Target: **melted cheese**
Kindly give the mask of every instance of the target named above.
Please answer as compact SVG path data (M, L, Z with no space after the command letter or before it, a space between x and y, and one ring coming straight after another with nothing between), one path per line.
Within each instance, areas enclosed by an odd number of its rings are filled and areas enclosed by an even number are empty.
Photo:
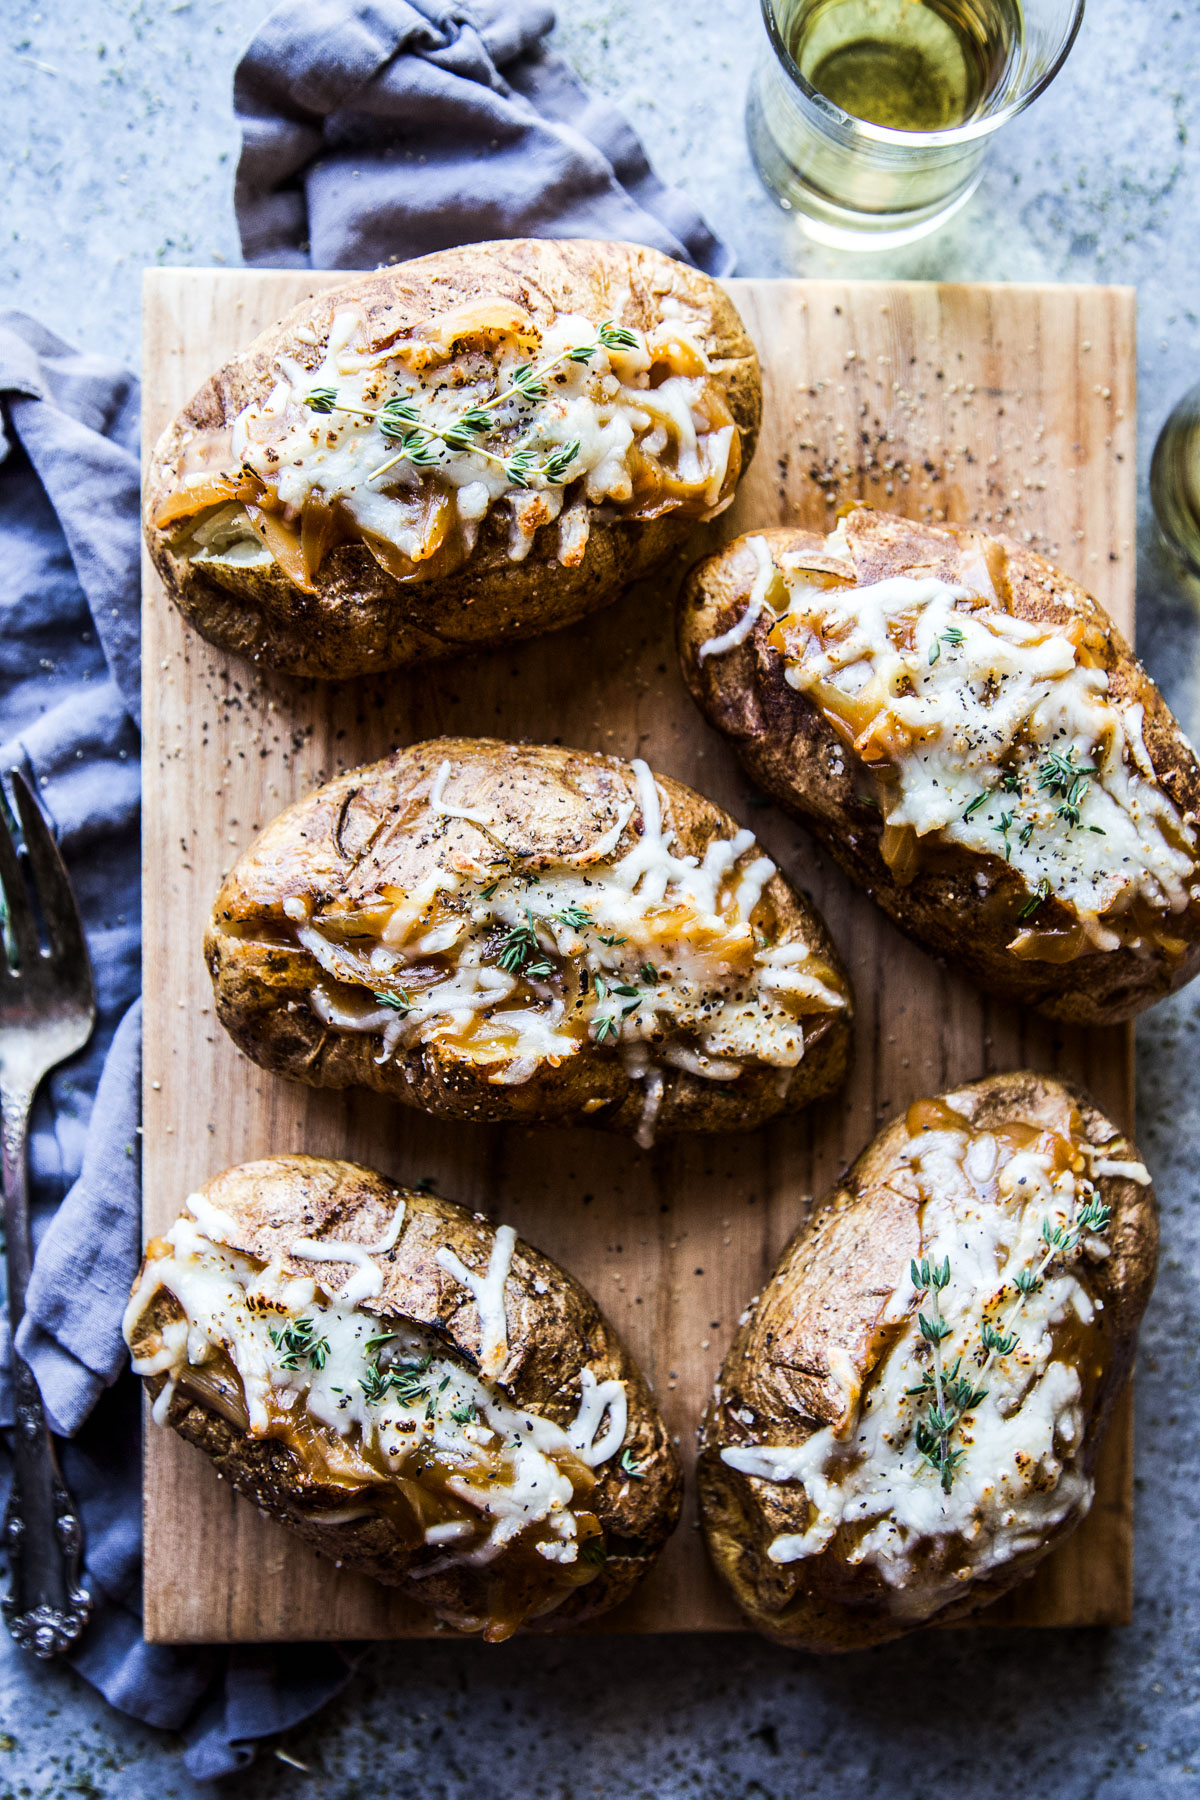
M981 561L972 587L952 586L938 579L899 576L864 586L818 587L804 577L802 561L785 555L779 564L791 601L777 632L789 683L812 700L866 764L886 773L878 794L890 832L940 840L1007 861L1035 894L1052 895L1072 909L1087 929L1086 947L1107 950L1137 939L1110 929L1112 919L1139 904L1162 916L1181 913L1199 893L1194 822L1182 818L1157 780L1142 739L1143 708L1112 697L1107 674L1087 661L1059 625L1019 620L999 603ZM1090 772L1077 784L1053 784L1051 755ZM1009 949L1037 958L1042 938L1033 928L1018 934Z
M347 1241L331 1240L320 1242L305 1239L299 1240L292 1246L291 1253L296 1259L334 1264L352 1264L354 1272L337 1292L336 1298L349 1305L354 1305L367 1298L377 1297L383 1291L383 1276L375 1259L389 1252L397 1243L406 1208L404 1200L399 1200L387 1229L375 1243L367 1245Z
M162 1424L177 1386L220 1355L236 1370L251 1436L288 1436L368 1504L313 1516L325 1525L371 1515L370 1494L393 1475L428 1484L430 1466L438 1470L438 1489L462 1503L463 1516L433 1523L424 1536L446 1554L416 1573L428 1574L461 1559L484 1564L523 1535L546 1561L565 1565L577 1560L578 1464L596 1469L621 1450L627 1427L625 1384L581 1368L579 1412L567 1427L513 1405L489 1377L507 1355L502 1296L516 1234L500 1226L487 1273L478 1277L443 1247L437 1262L470 1287L479 1305L485 1349L477 1375L433 1333L411 1323L364 1313L346 1286L329 1294L318 1281L287 1276L278 1259L267 1266L209 1237L194 1216L184 1215L149 1254L125 1314L124 1333L129 1343L156 1291L166 1289L184 1312L132 1366L142 1376L169 1374L154 1411ZM369 1260L387 1253L398 1239L405 1211L401 1203L381 1240L370 1246L300 1240L287 1247L291 1256L345 1263L353 1249ZM326 1349L319 1368L306 1356L290 1357L276 1338L300 1318ZM374 1367L412 1371L412 1385L375 1397ZM194 1215L206 1210L202 1195L188 1201Z
M435 1254L438 1265L469 1289L476 1303L480 1325L480 1372L486 1379L500 1376L508 1354L507 1329L504 1292L517 1236L511 1226L503 1225L497 1228L487 1270L481 1273L468 1269L454 1252L442 1246Z
M929 1365L929 1351L915 1325L918 1299L908 1275L886 1301L880 1318L906 1327L862 1387L850 1376L851 1407L839 1429L824 1426L799 1445L743 1444L720 1451L725 1464L758 1481L799 1486L809 1505L804 1529L775 1537L766 1552L773 1562L786 1565L823 1553L840 1532L838 1556L873 1569L888 1586L892 1611L915 1620L927 1618L975 1582L1040 1548L1051 1531L1088 1511L1094 1486L1080 1466L1084 1421L1082 1385L1077 1365L1058 1348L1072 1328L1090 1326L1098 1306L1079 1274L1079 1259L1093 1253L1091 1238L1047 1268L1039 1288L1024 1300L1009 1329L1019 1337L1015 1348L984 1363L980 1333L985 1318L999 1329L1013 1309L1016 1274L1041 1264L1043 1220L1064 1225L1094 1189L1080 1154L1064 1169L1043 1143L1015 1151L989 1133L973 1133L965 1129L926 1130L911 1139L905 1153L921 1194L919 1257L951 1262L951 1280L940 1296L941 1315L952 1328L941 1350L946 1369L961 1355L964 1370L986 1388L986 1397L959 1425L952 1445L965 1451L948 1495L917 1449L914 1426L929 1402L913 1394Z
M574 1450L589 1467L596 1467L614 1455L624 1442L627 1430L627 1398L624 1381L612 1378L600 1384L591 1369L585 1368L581 1372L581 1403L579 1412L568 1431L568 1438ZM601 1432L601 1426L607 1417L609 1425Z
M757 567L745 610L739 619L724 633L704 641L697 651L697 661L702 664L708 657L723 655L746 640L766 605L768 594L779 579L765 539L759 536L749 538L747 546L754 555Z
M493 323L439 343L426 331L372 353L363 344L363 320L354 308L337 313L316 368L281 355L270 394L246 405L223 438L225 470L214 488L212 444L205 443L161 513L164 525L186 518L189 483L209 513L191 533L191 553L202 560L260 561L263 545L279 545L270 525L237 505L210 509L249 477L248 503L296 525L311 507L336 508L349 533L397 552L407 568L377 550L380 562L402 577L415 578L448 540L469 555L488 510L503 504L508 518L508 555L517 562L527 557L537 531L568 512L559 536L559 556L569 566L579 563L588 539L590 509L648 515L680 506L704 518L722 510L732 497L731 466L736 430L704 349L702 319L667 318L626 348L605 348L594 320L563 312L543 331L508 307L496 307ZM406 456L374 416L386 402L404 403L431 432L450 431L469 409L484 408L491 424L465 444L434 440L432 467ZM513 389L516 376L529 367L546 373L540 396ZM337 395L332 411L316 414L304 400L322 388ZM563 480L543 473L548 460L574 446ZM507 466L516 451L528 452L533 464L518 483ZM587 360L570 360L566 351L591 345Z
M847 997L829 967L800 940L769 941L755 921L774 867L747 830L709 844L702 858L679 855L656 781L643 761L632 763L643 829L624 854L613 857L636 807L632 800L620 803L614 823L586 849L529 879L495 859L503 850L500 822L446 800L455 776L449 761L438 766L427 803L434 814L480 827L479 850L456 849L456 871L438 871L377 923L350 914L326 923L306 901L284 903L296 938L332 980L315 985L310 1004L333 1029L378 1035L382 1062L419 1044L446 1043L481 1064L494 1066L490 1079L501 1086L523 1083L545 1062L561 1063L589 1043L607 1045L622 1057L631 1076L648 1084L638 1141L649 1143L662 1097L662 1066L674 1067L713 1081L734 1080L749 1066L772 1066L786 1076L805 1055L805 1018L844 1008ZM529 949L519 966L500 967L513 933L525 933ZM395 995L397 1007L374 997Z

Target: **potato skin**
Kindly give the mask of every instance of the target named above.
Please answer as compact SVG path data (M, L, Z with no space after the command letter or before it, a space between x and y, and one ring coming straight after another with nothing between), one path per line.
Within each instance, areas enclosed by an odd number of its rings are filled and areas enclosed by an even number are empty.
M310 367L318 352L296 332L311 325L322 342L336 311L352 304L362 313L371 345L382 347L427 318L476 297L511 299L541 318L567 309L641 328L657 322L668 297L708 315L708 352L740 434L743 471L752 456L761 417L761 382L757 356L732 303L711 278L652 249L618 241L514 239L459 247L359 276L298 306L207 381L158 440L145 483L143 521L149 552L169 594L192 625L216 646L294 675L336 679L388 670L529 637L574 623L662 564L688 536L696 520L670 513L648 521L593 521L584 557L573 569L556 559L557 525L542 527L526 560L514 563L506 553L507 532L492 513L464 567L421 582L402 582L383 569L365 545L343 544L325 557L311 593L292 583L276 565L225 572L225 579L175 553L153 521L174 486L187 433L223 427L253 398L270 392L272 361L282 353Z
M600 1466L588 1503L604 1529L608 1555L594 1580L571 1591L552 1613L528 1620L525 1630L553 1631L582 1622L618 1604L640 1581L678 1521L683 1488L679 1461L647 1385L620 1339L580 1282L518 1238L505 1291L509 1354L496 1384L516 1406L567 1426L579 1408L579 1371L586 1363L601 1382L614 1377L625 1381L628 1407L627 1446L643 1474L635 1481L620 1470L617 1456ZM245 1164L216 1175L201 1191L239 1227L233 1248L266 1261L279 1254L282 1233L372 1242L391 1218L398 1197L405 1199L405 1219L397 1248L381 1262L384 1292L359 1304L367 1314L404 1319L434 1333L474 1369L479 1364L479 1321L474 1299L433 1260L438 1246L454 1250L469 1267L487 1266L496 1234L490 1221L436 1195L400 1187L358 1164L290 1154ZM455 1616L486 1616L490 1575L503 1574L503 1556L485 1569L463 1565L417 1579L410 1577L442 1555L438 1549L408 1550L388 1515L322 1526L319 1514L346 1508L346 1488L314 1475L282 1440L247 1436L222 1415L176 1392L166 1420L182 1437L205 1452L223 1476L310 1547ZM180 1308L162 1289L134 1326L133 1354ZM285 1257L290 1274L313 1276L313 1264ZM162 1374L146 1380L153 1397L167 1378Z
M677 622L680 659L691 694L709 722L726 735L747 772L782 806L805 822L853 880L875 900L895 924L930 950L960 964L981 987L1067 1022L1098 1026L1126 1020L1191 980L1200 969L1200 907L1195 903L1170 924L1189 943L1183 962L1173 966L1162 952L1127 948L1086 954L1062 965L1023 960L1007 951L1029 891L1004 860L945 843L907 885L897 882L880 852L882 825L871 776L811 701L786 683L783 660L767 642L772 621L760 617L744 642L723 655L697 660L701 643L729 629L743 613L757 566L745 535L693 568L681 594ZM1162 696L1102 607L1078 584L1025 546L962 529L925 525L860 507L845 519L861 586L911 571L953 579L960 557L978 548L984 554L997 592L1020 619L1062 622L1081 614L1102 629L1107 645L1102 657L1114 699L1143 703L1143 740L1163 789L1183 816L1200 814L1200 765ZM817 533L784 527L748 535L764 537L772 554L819 552L825 540ZM976 876L986 869L990 895L982 899Z
M824 1653L853 1650L888 1641L915 1627L890 1609L886 1584L872 1570L840 1559L836 1539L820 1554L793 1564L773 1565L765 1553L776 1534L802 1529L803 1490L755 1481L721 1462L720 1448L755 1441L795 1445L844 1414L845 1392L830 1370L842 1351L862 1381L890 1346L879 1316L920 1246L916 1186L896 1160L908 1137L903 1114L880 1133L794 1235L734 1339L701 1428L697 1479L708 1546L718 1569L757 1628L786 1645ZM1139 1322L1153 1286L1159 1241L1153 1190L1113 1176L1097 1182L1101 1197L1112 1209L1109 1258L1087 1265L1088 1285L1104 1309L1098 1312L1104 1366L1084 1428L1082 1468L1091 1472L1111 1409L1132 1365ZM1016 1118L1038 1120L1067 1095L1078 1107L1089 1142L1111 1144L1114 1160L1140 1160L1136 1150L1080 1091L1052 1078L1026 1071L989 1077L943 1097L982 1129ZM967 1587L962 1599L939 1609L925 1624L941 1624L974 1612L1013 1587L1074 1527L1068 1520L1031 1553Z
M446 864L471 828L450 819L444 832L432 831L424 797L442 760L469 768L476 783L463 803L510 822L504 839L522 842L522 867L533 871L593 841L613 821L617 805L635 793L630 766L616 758L551 746L512 746L494 740L445 738L411 746L374 765L348 772L293 805L275 820L235 865L215 902L204 946L221 1022L245 1055L275 1073L319 1087L363 1086L442 1117L521 1123L566 1122L634 1133L643 1113L643 1092L612 1049L591 1045L556 1069L544 1061L520 1086L495 1085L447 1045L416 1045L380 1064L375 1035L331 1032L310 1008L308 995L319 970L308 952L254 935L256 926L284 921L284 899L315 887L328 892L373 890L384 857L388 883L409 891L434 867ZM778 873L765 889L781 922L780 938L803 939L832 968L849 997L845 1009L816 1017L786 1094L780 1093L774 1068L751 1068L735 1080L714 1081L669 1068L656 1133L752 1129L778 1114L794 1112L841 1084L850 1060L852 1007L848 982L822 919ZM701 853L714 836L732 836L737 824L707 799L659 775L684 852ZM387 821L386 848L365 857L361 848L381 818Z

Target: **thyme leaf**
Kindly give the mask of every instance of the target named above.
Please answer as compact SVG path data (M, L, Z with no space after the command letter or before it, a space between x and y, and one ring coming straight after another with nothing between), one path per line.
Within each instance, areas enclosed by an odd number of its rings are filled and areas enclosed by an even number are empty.
M1022 921L1034 914L1050 896L1052 891L1051 885L1048 879L1043 877L1038 883L1036 888L1017 913L1017 921ZM1021 841L1025 841L1023 832Z
M413 1003L410 996L406 990L399 988L395 992L373 991L373 997L378 1004L394 1009L403 1016L412 1011Z
M561 922L577 932L581 932L591 928L594 922L591 913L576 905L571 904L561 910L555 915Z
M317 1335L313 1320L309 1316L287 1322L282 1328L268 1327L269 1336L277 1352L280 1366L286 1370L297 1371L306 1365L319 1372L325 1365L329 1350L328 1339Z

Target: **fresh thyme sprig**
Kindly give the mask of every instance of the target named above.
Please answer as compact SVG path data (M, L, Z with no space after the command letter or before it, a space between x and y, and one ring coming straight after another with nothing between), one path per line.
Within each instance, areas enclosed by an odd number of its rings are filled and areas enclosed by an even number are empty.
M934 638L929 651L928 662L930 667L935 666L940 659L943 644L952 649L958 649L965 641L965 635L958 627L951 627Z
M537 979L554 975L554 965L544 957L530 908L525 907L526 924L512 927L502 942L497 960L500 967L507 973Z
M564 363L587 364L600 348L627 352L638 347L637 335L609 320L599 325L596 344L570 346L537 367L523 362L513 371L509 386L486 400L470 406L444 426L429 426L411 399L395 395L377 409L340 401L337 387L320 386L304 396L303 404L318 415L330 415L334 410L373 420L384 439L398 445L398 453L369 473L367 480L374 480L406 460L416 468L434 468L442 459L442 451L471 452L499 466L512 486L526 489L535 475L553 487L567 484L581 448L578 438L560 446L539 464L536 448L522 444L505 458L486 448L480 440L498 427L494 415L498 408L513 398L536 406L548 396L547 377Z
M394 1392L403 1405L415 1405L432 1398L431 1390L425 1376L432 1359L427 1355L417 1361L384 1365L379 1359L367 1365L366 1373L359 1382L368 1403L378 1404L384 1401L390 1392ZM371 1342L383 1342L379 1338Z
M593 1041L597 1044L619 1040L622 1022L638 1010L645 997L641 989L627 982L609 982L599 973L595 973L593 984L597 1001L606 1002L615 996L620 1004L613 1004L608 1011L594 1015L593 1024L594 1028Z
M1076 752L1073 746L1064 751L1051 751L1039 764L1039 791L1047 791L1061 801L1055 811L1071 827L1078 827L1081 822L1081 807L1091 786L1088 778L1100 773L1096 767L1088 765L1077 765L1075 761Z
M1049 790L1053 796L1066 796L1079 779L1094 776L1099 772L1095 766L1077 765L1075 761L1076 751L1072 745L1065 752L1055 750L1048 752L1038 765L1038 790Z
M394 993L381 991L373 991L373 997L378 1004L394 1009L403 1016L411 1012L413 1005L411 998L407 991L399 987Z
M1090 778L1100 773L1097 767L1076 763L1076 749L1072 746L1063 751L1051 750L1037 764L1037 791L1058 799L1056 813L1071 829L1081 825L1081 810L1091 786ZM961 816L964 823L997 792L1022 795L1024 788L1019 774L1010 767L1000 771L999 781L995 789L984 789L971 800ZM1009 834L1016 817L1015 811L1001 815L1000 823L991 828L1004 836L1006 860L1012 860ZM1022 825L1019 835L1020 844L1027 847L1034 835L1036 824L1032 819ZM1102 827L1088 826L1097 835L1106 835ZM937 658L931 649L930 662L935 663ZM935 640L934 649L938 649L939 640Z
M1012 1281L1017 1294L999 1327L984 1319L979 1340L985 1356L976 1376L962 1373L962 1355L947 1371L942 1364L941 1346L952 1330L940 1313L940 1293L949 1285L951 1270L948 1256L940 1267L926 1258L910 1263L910 1274L919 1304L929 1297L929 1314L917 1313L921 1336L931 1347L931 1366L923 1372L921 1383L905 1392L929 1402L925 1415L916 1421L914 1440L920 1457L938 1474L944 1494L949 1494L965 1451L952 1447L952 1436L963 1419L987 1398L988 1389L982 1385L995 1359L1016 1349L1020 1340L1012 1328L1025 1301L1041 1287L1050 1261L1071 1255L1086 1232L1103 1233L1111 1221L1111 1209L1092 1191L1066 1224L1055 1226L1048 1217L1043 1218L1040 1237L1046 1247L1042 1256L1017 1272Z
M269 1335L278 1354L280 1366L286 1370L297 1371L306 1365L317 1371L323 1370L329 1351L328 1339L318 1336L312 1318L304 1317L287 1323L283 1328L268 1327Z
M1033 915L1050 896L1052 891L1051 882L1044 876L1039 881L1034 891L1017 913L1017 921L1022 921ZM1026 841L1024 832L1022 832L1022 842Z
M595 924L592 916L587 910L576 905L570 904L555 914L559 921L577 932L582 932L591 928Z
M959 1359L949 1376L943 1367L941 1346L953 1329L941 1315L940 1294L950 1281L950 1262L947 1256L940 1267L925 1257L919 1264L914 1258L910 1266L910 1274L920 1300L928 1296L930 1312L918 1312L918 1325L923 1340L930 1345L932 1400L925 1417L918 1420L916 1427L916 1446L923 1460L939 1474L944 1493L950 1492L957 1467L965 1451L951 1449L950 1437L960 1416L947 1392L948 1380L958 1384ZM920 1391L927 1391L925 1382Z

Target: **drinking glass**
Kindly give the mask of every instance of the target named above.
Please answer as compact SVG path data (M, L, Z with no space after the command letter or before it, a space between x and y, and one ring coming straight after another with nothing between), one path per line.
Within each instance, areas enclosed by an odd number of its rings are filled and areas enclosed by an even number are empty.
M747 101L747 128L752 154L763 184L784 209L795 212L808 236L841 249L876 249L910 242L938 228L966 203L979 181L989 139L1043 92L1063 64L1084 16L1084 0L761 0L767 36ZM855 112L827 96L811 77L837 67L841 100L855 99ZM900 128L900 117L934 118L934 129ZM859 115L872 109L884 123Z
M1194 574L1200 575L1200 384L1187 391L1170 414L1157 440L1152 457L1150 482L1152 503L1159 526L1169 545Z

